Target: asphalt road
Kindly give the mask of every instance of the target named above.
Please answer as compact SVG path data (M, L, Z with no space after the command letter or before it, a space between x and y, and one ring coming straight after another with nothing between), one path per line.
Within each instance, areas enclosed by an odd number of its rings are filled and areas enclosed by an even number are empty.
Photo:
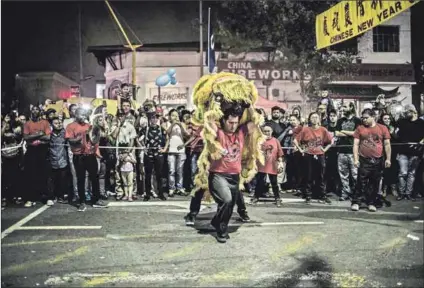
M175 198L170 201L133 202L130 206L118 206L130 203L114 202L106 209L96 209L89 207L84 213L78 212L75 207L59 204L45 209L40 205L33 208L9 207L2 211L1 220L2 227L1 262L2 287L139 287L154 286L158 287L217 286L338 287L424 287L423 264L423 202L394 202L392 207L382 209L375 213L364 211L350 212L348 202L335 202L331 205L318 204L306 205L298 198L285 194L285 203L279 208L270 203L262 203L257 206L248 208L253 222L246 224L238 223L236 212L233 217L229 242L225 244L218 243L208 230L209 222L214 213L214 205L204 207L194 227L185 227L183 219L188 207L188 198ZM26 223L11 226L34 212L39 214Z

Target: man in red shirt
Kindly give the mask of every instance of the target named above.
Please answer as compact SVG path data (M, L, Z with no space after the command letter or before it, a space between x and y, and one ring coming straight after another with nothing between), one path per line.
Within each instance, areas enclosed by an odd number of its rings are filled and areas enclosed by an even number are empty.
M378 124L375 119L376 115L374 110L366 109L362 113L362 119L363 125L358 126L353 135L354 139L353 153L354 159L354 165L359 168L356 190L353 195L351 210L358 211L361 203L361 197L365 196L366 203L369 211L374 212L376 211L375 203L379 189L379 184L382 176L383 168L389 168L391 165L391 153L390 134L386 126ZM386 160L384 160L383 153L383 145L385 150Z
M217 212L211 222L212 226L214 226L217 232L217 238L218 242L225 243L228 238L228 224L232 215L234 206L240 194L239 188L240 176L242 169L242 152L246 137L250 134L254 132L255 129L259 129L252 121L239 127L240 118L240 114L232 109L228 109L221 120L221 128L219 128L214 119L209 119L210 126L216 133L216 138L223 148L222 152L222 158L216 160L210 159L209 180L208 178L209 189L218 206ZM254 109L250 106L249 113L255 113Z
M293 141L294 145L303 156L304 170L304 175L303 179L304 183L303 187L304 191L303 192L308 205L311 201L312 191L317 191L318 201L321 203L331 204L331 200L326 197L325 190L325 183L324 179L325 171L325 154L332 145L333 141L333 138L326 128L320 126L320 116L317 112L313 112L309 116L308 122L311 123L311 127L304 126L300 132Z
M93 192L92 203L94 208L100 208L107 207L107 203L106 203L100 199L100 193L98 169L97 156L101 154L98 149L98 143L93 143L90 138L89 133L90 125L85 122L86 117L86 113L82 108L78 108L75 114L76 120L67 126L65 137L70 144L73 155L73 161L77 176L77 182L80 205L78 207L78 211L82 212L86 210L85 183L86 175L86 171L88 172L92 187L92 194Z
M41 119L40 108L34 105L31 109L31 116L29 121L24 124L24 138L27 143L27 151L25 155L24 163L26 179L25 191L23 191L23 196L25 203L24 207L31 207L35 205L35 201L40 200L41 196L47 193L48 166L47 157L51 130L49 122Z

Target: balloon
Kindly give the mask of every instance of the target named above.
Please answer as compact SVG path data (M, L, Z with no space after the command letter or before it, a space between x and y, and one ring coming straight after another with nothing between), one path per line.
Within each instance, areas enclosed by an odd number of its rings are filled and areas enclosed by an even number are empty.
M161 87L165 86L169 84L171 80L171 77L167 74L165 74L160 76L156 79L155 84L160 87Z
M167 73L168 75L172 77L173 76L175 76L176 72L176 70L172 68L168 70Z
M177 83L177 81L175 77L172 77L170 82L172 85L176 85Z

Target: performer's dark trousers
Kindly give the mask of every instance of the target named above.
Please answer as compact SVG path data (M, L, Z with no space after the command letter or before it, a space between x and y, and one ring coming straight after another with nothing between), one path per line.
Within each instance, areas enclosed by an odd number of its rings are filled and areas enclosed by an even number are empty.
M152 196L152 181L151 183L153 170L154 168L156 177L157 185L159 194L162 195L164 190L162 186L163 171L164 167L165 160L163 155L159 154L155 156L151 156L151 157L146 154L145 154L144 158L145 178L145 197L148 198Z
M312 198L312 192L315 191L317 198L321 199L325 197L325 183L324 179L325 171L325 155L315 155L305 154L303 159L304 167L304 194L306 198Z
M359 165L357 182L356 189L353 196L352 204L361 204L361 198L365 195L365 200L367 205L375 205L375 203L379 189L379 186L383 171L384 165L384 158L368 158L360 157L359 159L360 165Z
M197 216L200 210L201 206L201 202L203 198L205 191L201 189L200 188L194 195L191 199L190 206L190 210L189 214L193 217ZM237 212L239 215L243 215L247 213L244 198L241 192L239 192L236 201L237 208Z
M258 172L256 176L256 181L257 179L255 190L255 198L258 200L266 189L266 185L265 180L266 182L266 176L268 175L274 195L275 199L280 199L279 190L277 179L277 175L273 175L260 172Z
M96 203L100 198L100 189L98 169L98 164L97 159L95 154L91 154L79 155L73 154L73 161L75 168L77 176L77 182L79 198L80 203L86 203L85 190L86 173L88 172L89 179L91 183L92 193L93 195L91 199L92 203Z
M228 236L228 224L231 218L236 201L240 194L239 187L240 178L239 174L231 174L215 173L211 172L208 179L209 185L209 190L212 196L218 205L217 213L212 220L211 223L216 229L218 236L224 237Z

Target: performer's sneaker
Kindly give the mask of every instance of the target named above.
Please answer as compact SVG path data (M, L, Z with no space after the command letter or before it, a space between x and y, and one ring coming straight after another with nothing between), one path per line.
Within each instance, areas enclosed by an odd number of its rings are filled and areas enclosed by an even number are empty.
M194 226L195 218L195 217L190 214L188 214L184 217L186 226Z
M226 243L227 239L229 238L228 236L226 237L217 233L216 238L219 243Z
M243 213L239 213L240 219L241 221L246 223L251 221L250 217L248 216L247 212L241 212Z

